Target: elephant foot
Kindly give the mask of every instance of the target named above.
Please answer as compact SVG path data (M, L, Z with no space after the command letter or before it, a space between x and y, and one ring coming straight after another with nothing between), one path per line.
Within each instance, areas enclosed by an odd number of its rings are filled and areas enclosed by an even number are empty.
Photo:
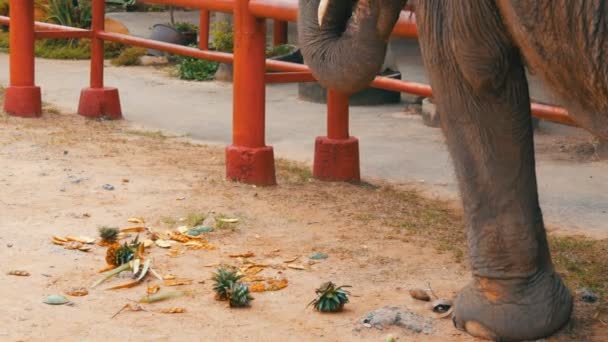
M547 273L543 272L529 279L495 279L476 277L471 284L462 290L455 300L453 320L455 327L476 337L496 341L515 341L534 340L549 336L556 332L568 322L572 311L572 296L558 275L553 272Z

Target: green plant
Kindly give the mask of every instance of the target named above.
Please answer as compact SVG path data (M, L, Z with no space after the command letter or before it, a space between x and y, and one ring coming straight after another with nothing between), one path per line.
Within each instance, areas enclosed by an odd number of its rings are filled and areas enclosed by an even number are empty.
M136 5L137 1L138 0L105 0L106 4L112 5L121 6L126 9L130 8Z
M99 235L102 241L102 243L106 244L110 244L115 243L118 237L119 232L118 228L106 227L105 226L99 228Z
M232 25L228 22L224 21L219 21L214 23L211 31L212 39L212 43L216 51L232 53L234 49L234 33Z
M230 307L245 307L250 305L250 301L254 298L250 294L249 287L245 284L239 282L235 282L231 287L229 291L229 301Z
M0 32L0 50L8 50L9 48L9 33L7 32Z
M237 271L235 270L224 267L217 270L214 274L212 280L214 281L214 285L213 289L216 293L216 298L219 300L229 300L231 291L233 285L237 284L242 277L242 275L238 275Z
M117 66L125 66L138 65L140 57L144 56L146 53L146 49L138 47L130 47L125 49L116 57L111 60L111 64Z
M286 55L294 51L294 46L289 44L282 44L284 45L280 45L272 47L267 48L266 52L266 56L269 58L274 57Z
M316 310L322 312L337 312L342 311L345 304L349 302L349 298L350 292L342 289L346 287L351 287L346 285L337 287L334 283L328 282L320 286L316 291L317 297L307 305L313 305Z
M106 262L111 265L118 266L125 264L134 259L137 253L140 244L138 241L138 237L135 240L129 243L125 242L123 245L117 244L110 245L107 251L106 256Z
M177 74L180 79L187 80L205 81L212 80L219 66L219 63L211 61L202 60L195 58L190 57L178 56L177 59Z
M91 0L80 0L76 3L71 0L48 0L48 4L44 8L48 16L46 20L61 25L80 28L90 28L91 24Z
M9 0L0 0L0 15L4 16L8 16L9 12Z
M176 22L176 23L172 25L176 30L183 33L188 32L194 32L194 33L198 32L198 26L195 25L187 22Z

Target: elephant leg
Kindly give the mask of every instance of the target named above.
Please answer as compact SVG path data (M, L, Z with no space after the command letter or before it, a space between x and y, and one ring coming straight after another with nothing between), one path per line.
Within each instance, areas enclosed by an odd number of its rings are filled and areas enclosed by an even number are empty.
M456 172L468 227L468 242L473 279L457 296L454 309L454 322L456 327L478 337L503 341L532 340L553 334L568 321L572 310L572 299L570 293L554 270L550 255L541 212L538 201L533 140L533 130L527 81L518 49L511 43L493 1L487 0L455 1L451 0L419 0L417 18L423 57L431 80L443 130Z

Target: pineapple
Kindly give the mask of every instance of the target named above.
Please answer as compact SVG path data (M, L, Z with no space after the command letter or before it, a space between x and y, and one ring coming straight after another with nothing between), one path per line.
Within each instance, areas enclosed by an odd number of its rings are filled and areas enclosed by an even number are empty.
M312 304L317 311L324 312L337 312L342 311L345 304L349 302L349 298L350 292L342 289L346 287L351 287L346 285L337 287L334 283L330 282L322 284L320 288L316 289L317 298L316 298L307 305Z
M129 262L136 257L136 253L138 253L140 243L138 242L138 238L130 243L126 243L126 242L122 245L115 243L109 246L106 255L106 262L110 265L119 266L125 264Z
M116 243L118 237L119 231L117 228L104 227L100 227L102 228L99 228L99 234L101 238L101 245L110 246Z
M230 295L230 291L233 285L237 283L242 277L242 275L238 275L236 270L233 270L223 267L219 268L212 278L215 282L213 289L216 293L216 298L219 300L228 300Z
M249 287L247 285L240 282L237 282L232 284L232 285L228 292L229 300L230 307L246 307L250 305L250 301L254 299L250 295Z

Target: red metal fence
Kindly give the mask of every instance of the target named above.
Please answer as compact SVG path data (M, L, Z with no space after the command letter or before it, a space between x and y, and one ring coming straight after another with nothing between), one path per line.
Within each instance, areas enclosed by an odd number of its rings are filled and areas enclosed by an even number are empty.
M194 8L200 9L200 42L199 49L150 40L118 33L106 32L104 28L105 14L105 0L92 0L92 26L90 30L79 29L34 21L34 0L10 0L11 18L0 16L0 24L10 25L10 83L5 96L5 111L13 116L36 117L41 115L41 89L35 85L34 40L42 38L87 38L92 40L90 86L82 90L78 110L79 114L88 117L105 117L117 119L122 117L118 89L105 86L103 65L104 40L159 50L181 55L219 62L234 63L233 142L226 150L226 174L229 179L260 185L272 185L276 183L273 150L265 141L265 83L314 82L310 69L303 65L265 59L266 41L266 19L274 19L273 43L280 44L287 40L287 22L296 22L298 11L297 0L145 0L145 2ZM329 90L328 95L327 135L316 140L313 174L319 179L333 181L360 181L358 140L349 135L349 119L348 96ZM224 53L208 50L209 11L225 12L234 14L235 46L234 54ZM378 77L372 83L373 87L431 97L432 91L429 85ZM532 104L532 112L536 117L572 125L576 125L564 109L540 104ZM417 38L414 14L404 9L393 33L396 37ZM266 70L280 71L266 74Z

